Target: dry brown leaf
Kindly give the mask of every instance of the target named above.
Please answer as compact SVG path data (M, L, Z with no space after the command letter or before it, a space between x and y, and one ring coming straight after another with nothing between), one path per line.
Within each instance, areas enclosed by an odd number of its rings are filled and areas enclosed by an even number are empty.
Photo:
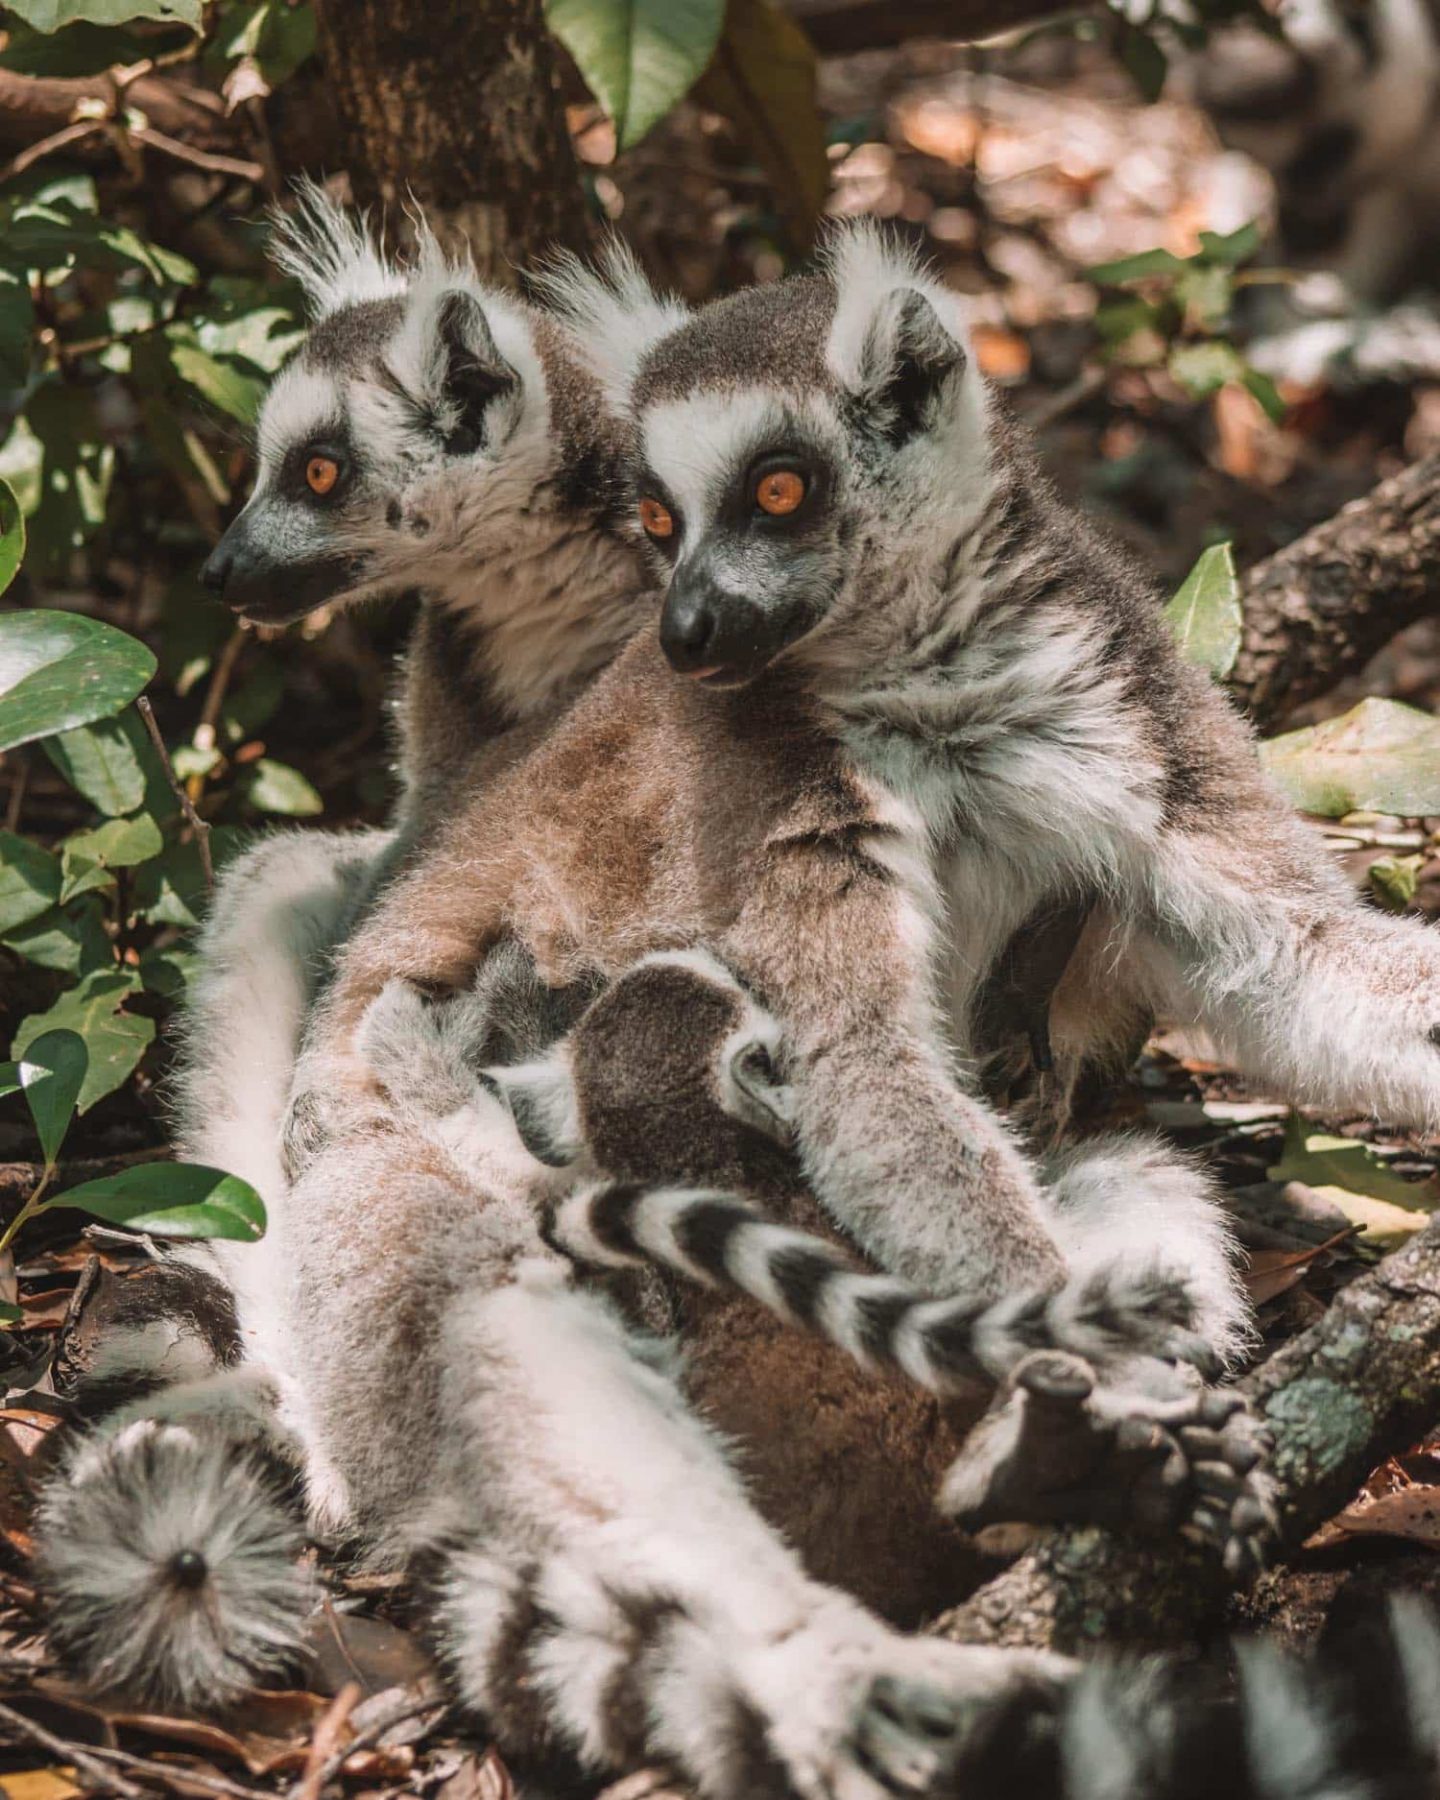
M1331 1523L1347 1536L1388 1536L1440 1550L1440 1488L1412 1485L1348 1507Z
M348 1682L357 1681L368 1696L389 1688L413 1686L433 1673L433 1665L412 1635L381 1619L340 1612L328 1603L311 1622L306 1638L311 1662L306 1673L318 1692L333 1696Z
M84 1792L74 1779L74 1767L58 1766L0 1773L0 1794L7 1800L70 1800Z
M1285 1293L1303 1280L1306 1270L1318 1257L1342 1244L1355 1235L1354 1227L1336 1234L1322 1243L1293 1252L1261 1250L1250 1254L1244 1280L1252 1304L1257 1307Z

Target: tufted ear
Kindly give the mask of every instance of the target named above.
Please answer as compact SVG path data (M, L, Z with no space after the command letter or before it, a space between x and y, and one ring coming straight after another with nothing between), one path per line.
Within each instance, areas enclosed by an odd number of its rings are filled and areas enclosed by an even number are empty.
M963 371L967 360L964 346L952 335L927 297L916 288L902 288L889 291L877 307L861 345L856 374L856 394L890 442L900 445L930 426L941 391L951 377Z
M318 182L305 179L296 184L293 208L287 212L277 207L271 211L271 255L278 267L298 281L305 294L311 317L319 320L348 305L388 298L404 291L405 273L387 260L364 215L354 213L337 204Z
M545 1058L508 1066L493 1066L482 1071L479 1080L508 1108L523 1146L538 1161L550 1167L565 1167L578 1160L584 1148L574 1079L564 1047L560 1045Z
M593 268L567 252L556 256L548 265L530 275L530 286L568 335L577 358L594 374L611 404L619 411L627 405L631 381L648 350L684 322L689 314L681 301L655 291L632 253L617 239L609 240Z
M419 294L416 304L421 309L416 325L420 341L420 395L449 454L468 455L484 443L486 412L495 400L519 385L519 374L498 349L481 301L464 288L452 287L433 295Z

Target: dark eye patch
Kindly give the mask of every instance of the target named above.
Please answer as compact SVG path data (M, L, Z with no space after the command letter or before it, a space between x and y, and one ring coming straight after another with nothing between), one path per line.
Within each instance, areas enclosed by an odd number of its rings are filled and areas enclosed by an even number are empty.
M279 491L288 499L318 507L331 505L344 494L353 483L356 472L356 460L353 442L346 423L341 421L320 427L305 439L291 446L282 462L278 484ZM307 467L314 457L327 457L337 464L340 472L338 480L322 500L313 491L307 478Z

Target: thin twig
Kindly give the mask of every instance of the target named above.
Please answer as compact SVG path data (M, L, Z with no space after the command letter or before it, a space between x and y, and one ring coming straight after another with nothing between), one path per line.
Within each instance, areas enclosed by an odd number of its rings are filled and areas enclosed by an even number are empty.
M53 153L104 131L108 125L105 119L93 118L72 122L49 136L25 148L0 168L0 185L23 173L36 162Z
M422 1713L434 1710L443 1715L447 1705L442 1693L435 1691L426 1694L418 1694L392 1711L388 1711L354 1736L349 1743L334 1752L321 1768L311 1791L318 1796L330 1782L339 1776L349 1758L359 1752L375 1746L383 1736L401 1722ZM285 1800L302 1800L301 1784L297 1783ZM301 1778L303 1784L309 1772L307 1767L306 1775Z
M291 1790L291 1800L319 1800L325 1780L326 1767L335 1754L351 1714L363 1695L363 1689L359 1681L350 1681L343 1685L314 1729L303 1773ZM348 1756L351 1745L345 1745L344 1754Z
M23 1715L0 1702L0 1723L22 1739L33 1743L81 1771L107 1791L120 1794L126 1800L143 1800L142 1790L110 1769L84 1748L61 1738Z
M214 891L214 873L210 842L210 825L199 814L177 775L147 697L141 695L135 703L160 758L167 780L181 807L182 812L193 830L208 894Z
M237 625L222 650L210 682L196 734L196 742L203 748L213 747L215 733L225 696L237 662L248 635L244 627Z
M273 1800L273 1795L266 1790L243 1784L217 1774L204 1773L185 1762L170 1763L114 1748L95 1746L90 1749L91 1756L112 1762L163 1783L168 1790L185 1789L192 1786L237 1800Z
M130 126L128 135L136 141L203 172L231 177L259 186L264 180L265 171L260 163L196 149L152 127Z

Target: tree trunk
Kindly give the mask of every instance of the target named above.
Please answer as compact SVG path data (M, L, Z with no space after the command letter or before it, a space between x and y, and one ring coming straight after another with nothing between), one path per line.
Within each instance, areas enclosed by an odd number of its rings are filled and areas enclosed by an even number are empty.
M1404 1248L1343 1290L1322 1319L1251 1372L1239 1386L1275 1434L1274 1474L1281 1517L1278 1553L1292 1552L1347 1501L1379 1461L1410 1446L1440 1412L1440 1223L1437 1219ZM1155 1647L1182 1642L1220 1614L1229 1589L1214 1560L1179 1545L1145 1548L1095 1530L1055 1532L938 1623L937 1630L958 1640L1074 1650L1099 1642Z
M1244 581L1242 649L1227 685L1238 702L1265 731L1276 730L1295 706L1325 692L1359 669L1400 630L1440 608L1440 456L1429 457L1400 472L1249 572Z
M424 211L444 243L467 244L482 275L512 284L518 269L559 246L583 251L590 237L585 201L557 84L555 47L544 26L541 0L471 0L438 16L418 0L320 0L317 9L321 52L341 122L348 171L357 201L382 208L391 229L401 228L404 209L412 203Z

